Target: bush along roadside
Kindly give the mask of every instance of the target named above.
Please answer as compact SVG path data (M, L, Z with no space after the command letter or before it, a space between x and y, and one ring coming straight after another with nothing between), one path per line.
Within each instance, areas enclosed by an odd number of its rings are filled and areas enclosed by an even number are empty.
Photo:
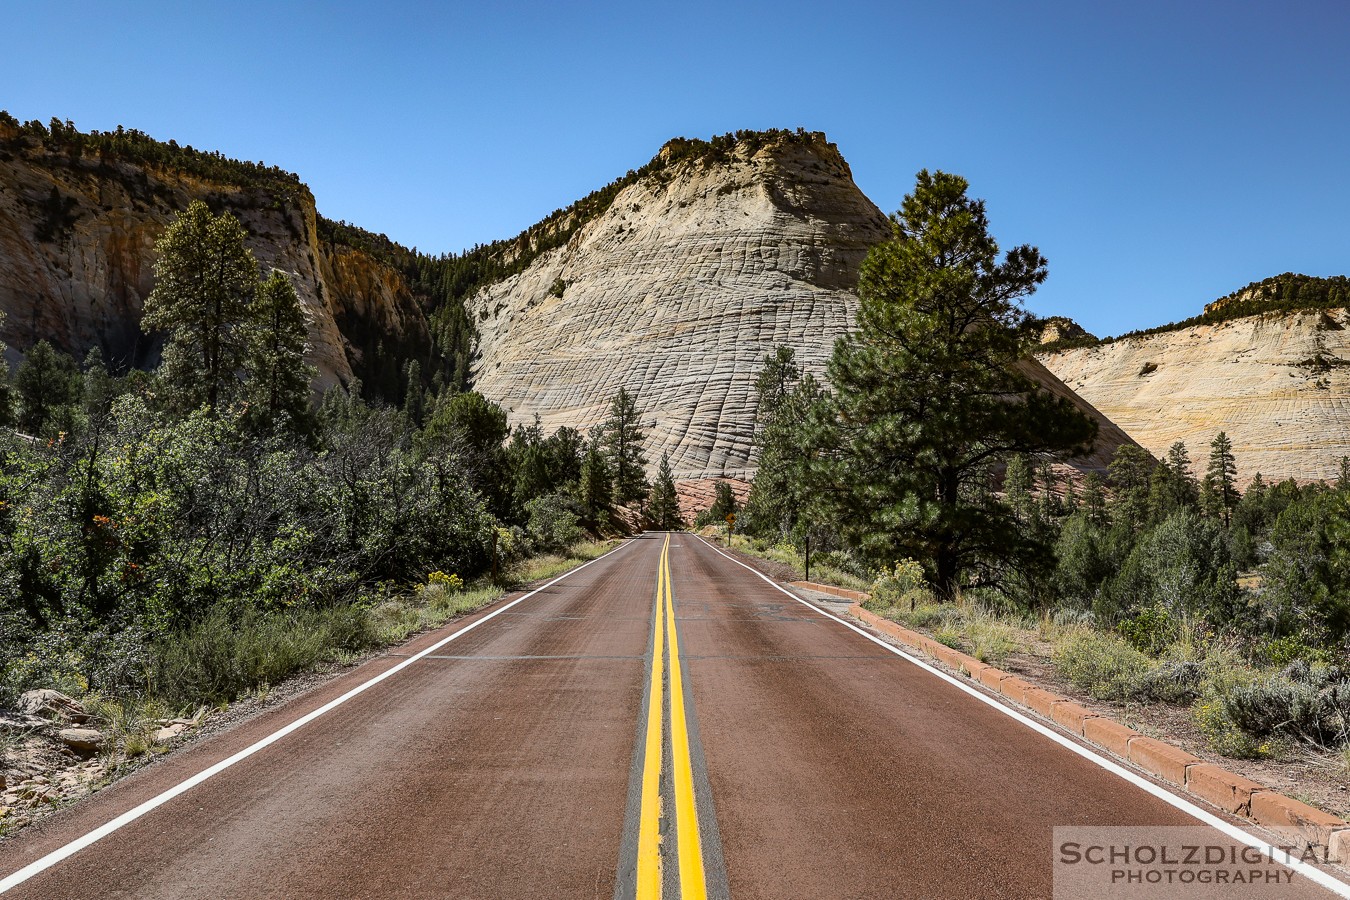
M915 595L896 606L892 573L881 573L876 595L803 580L796 585L851 600L851 613L863 623L1153 775L1231 813L1243 816L1325 860L1350 864L1350 822L1300 798L1273 789L1226 766L1213 764L1160 737L1138 713L1123 723L1037 684L1045 679L1017 665L1028 658L1048 663L1049 672L1093 699L1174 706L1190 703L1197 721L1219 712L1220 748L1274 754L1273 747L1250 746L1260 735L1292 737L1296 730L1305 746L1322 749L1339 741L1344 721L1339 684L1330 684L1338 672L1298 662L1273 675L1244 664L1231 646L1218 646L1201 653L1187 643L1187 629L1180 629L1177 641L1158 654L1147 654L1117 635L1095 630L1079 621L1032 621L996 614L967 603L941 604ZM1328 765L1339 766L1346 757L1329 753ZM988 663L997 657L1008 661L1007 671ZM1223 739L1239 741L1231 748Z
M511 589L556 576L609 550L616 541L581 541L559 552L538 554L514 561L495 583L483 578L467 585L458 575L433 572L415 590L372 595L357 603L320 611L250 613L234 621L218 610L150 645L144 689L116 694L86 690L73 672L63 684L74 697L53 688L32 689L18 696L13 709L0 712L0 839L54 809L75 801L195 736L311 687L314 675L323 679L340 673L384 648L497 602Z

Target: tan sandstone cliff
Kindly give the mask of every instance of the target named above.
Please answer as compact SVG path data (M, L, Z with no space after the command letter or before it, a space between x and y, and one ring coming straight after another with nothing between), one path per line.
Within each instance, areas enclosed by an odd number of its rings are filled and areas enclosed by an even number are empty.
M1202 468L1214 436L1222 430L1232 439L1240 480L1245 484L1259 471L1265 480L1289 478L1310 480L1335 477L1340 458L1350 451L1350 311L1336 310L1259 315L1041 355L1044 365L1157 456L1163 454L1174 441L1184 441L1197 465Z
M289 273L310 318L310 360L320 371L317 387L351 381L354 366L360 371L372 329L412 345L429 343L426 318L398 273L360 251L321 243L313 195L299 183L282 188L245 186L205 180L175 169L92 155L74 156L20 140L15 130L0 123L0 310L6 314L0 337L9 347L11 365L35 341L43 339L80 359L96 345L108 361L121 366L154 363L159 348L138 329L144 299L153 287L154 243L170 221L194 199L204 199L214 210L234 213L250 234L248 243L264 271L275 268Z
M666 452L678 480L753 476L754 381L765 355L782 343L793 347L804 370L820 374L836 340L853 326L858 269L869 248L891 234L887 217L859 191L838 149L818 133L803 139L738 144L724 159L687 158L624 187L604 214L586 224L566 244L539 257L524 272L481 291L469 304L479 335L474 387L507 409L514 425L539 415L546 429L566 424L583 427L604 419L609 401L621 386L636 394L648 432L647 455L653 465ZM1102 439L1089 467L1103 466L1116 444L1129 438L1102 420ZM1033 360L1027 368L1054 391L1071 394Z

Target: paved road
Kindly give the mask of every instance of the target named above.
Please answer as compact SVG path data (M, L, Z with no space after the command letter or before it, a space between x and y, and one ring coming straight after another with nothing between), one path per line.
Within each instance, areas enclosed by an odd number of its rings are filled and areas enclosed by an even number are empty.
M5 898L440 897L554 897L925 898L1050 897L1052 830L1057 825L1195 825L1197 820L785 594L690 535L646 535L518 602L507 601L368 663L321 689L162 761L0 845L0 880L21 870L318 710L321 714L15 886ZM1282 896L1330 896L1301 881ZM336 706L332 702L392 671Z

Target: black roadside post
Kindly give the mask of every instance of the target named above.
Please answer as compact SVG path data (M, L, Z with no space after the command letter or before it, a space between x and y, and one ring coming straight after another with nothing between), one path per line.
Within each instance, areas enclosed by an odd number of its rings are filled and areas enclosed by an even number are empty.
M805 580L810 582L810 536L808 531L805 537Z

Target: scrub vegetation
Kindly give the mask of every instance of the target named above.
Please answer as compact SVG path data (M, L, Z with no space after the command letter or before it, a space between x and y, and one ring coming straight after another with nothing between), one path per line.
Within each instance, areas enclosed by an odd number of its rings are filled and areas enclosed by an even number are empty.
M870 584L876 610L991 662L1022 652L1038 655L1081 690L1103 700L1186 705L1214 750L1236 756L1275 756L1297 746L1343 751L1350 737L1350 458L1335 484L1266 483L1259 474L1240 492L1233 448L1225 433L1216 433L1198 467L1180 442L1159 462L1134 444L1121 446L1104 476L1078 474L1059 464L1092 443L1093 423L1019 374L1018 363L1034 350L1035 329L1019 303L1045 276L1045 260L1030 246L999 255L980 202L968 198L964 179L924 172L894 220L894 238L873 250L861 270L859 330L837 344L824 381L800 372L787 346L766 357L758 385L760 470L737 524L745 547L802 570L809 540L813 579L854 587ZM1342 296L1337 286L1289 278L1251 287L1243 296L1276 303L1329 302Z
M341 663L491 602L509 586L551 576L601 551L595 537L624 528L621 503L647 495L636 396L616 396L613 416L586 436L564 426L546 437L537 423L508 429L506 412L479 395L446 385L434 395L417 394L399 407L366 401L355 383L312 396L313 371L304 362L307 321L286 275L261 272L238 221L194 202L159 240L155 290L147 300L145 322L168 337L160 369L114 376L96 353L80 363L39 342L12 376L0 379L0 496L0 708L30 689L49 688L110 709L106 722L138 720L137 710L188 712L265 691L292 675ZM141 730L115 730L128 752L146 749Z

